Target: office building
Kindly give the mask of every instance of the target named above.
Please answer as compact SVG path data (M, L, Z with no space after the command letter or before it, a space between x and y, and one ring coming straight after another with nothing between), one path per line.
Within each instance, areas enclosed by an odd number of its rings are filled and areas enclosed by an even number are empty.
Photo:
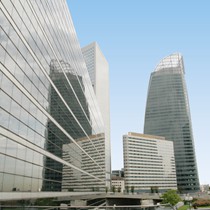
M173 145L173 142L167 140L163 137L157 136L147 135L136 133L130 132L123 136L123 145L124 167L124 172L125 188L130 188L134 187L134 191L145 192L150 192L153 190L158 192L165 191L171 189L177 189L176 174Z
M84 92L84 87L82 77L75 74L72 70L71 66L67 63L60 61L52 60L50 63L50 77L56 87L65 100L71 110L74 114L76 118L70 112L67 116L63 113L68 113L66 106L62 102L59 96L55 90L51 86L49 93L49 111L52 117L70 134L72 138L76 139L85 136L76 120L79 119L82 127L87 135L91 135L92 131L91 126L89 122L90 118L89 115L88 104ZM63 174L58 172L58 167L62 172L63 165L54 160L50 158L46 157L45 161L45 165L47 169L44 171L45 177L44 175L43 189L46 191L61 191L62 182ZM69 140L57 126L53 122L48 122L48 131L47 133L48 141L46 141L45 149L50 152L62 158L63 150L61 149L59 150L55 148L62 148L64 144L68 144ZM68 85L68 80L70 83L73 88L71 90ZM75 96L74 98L74 92L80 100L78 102ZM63 75L62 68L66 72ZM66 81L65 75L68 79ZM82 109L80 106L81 103ZM78 153L80 152L78 149ZM57 181L60 180L60 182Z
M174 141L175 160L178 189L181 192L199 191L199 182L194 145L192 127L188 97L185 79L185 74L183 58L178 52L165 58L159 63L154 71L151 75L149 85L146 108L145 117L144 133L147 134L163 136L168 140Z
M112 170L112 176L123 177L124 177L124 168L120 169L122 170Z
M116 176L112 176L112 181L111 182L112 188L115 187L115 192L120 192L118 193L122 192L121 193L125 191L125 182L123 177Z
M105 191L106 186L110 186L110 171L105 168L106 160L110 159L110 154L106 147L106 140L104 123L90 79L66 1L48 0L26 0L18 1L2 0L0 4L1 8L0 15L1 22L0 69L0 157L0 193L15 191L24 192L34 192L36 197L40 191L56 192L53 197L57 195L62 191L93 191L93 187L100 191ZM23 193L22 196L29 194ZM77 179L74 178L77 173ZM50 196L50 193L44 195Z
M94 176L98 177L99 181L105 179L104 172L106 167L105 158L105 138L104 134L99 134L90 136L83 138L76 139L76 142L96 160L98 160L98 165L95 164L88 158L84 155L82 155L81 151L73 143L65 144L63 146L63 159L69 162L74 165L78 165L79 163L79 168L88 173L82 173L74 168L70 168L64 165L63 172L62 191L74 191L79 192L90 191L105 191L104 187L104 183L100 182L96 182ZM107 180L106 187L110 188L110 184ZM103 170L99 170L98 168L99 167ZM92 176L88 175L91 174Z
M97 101L103 118L105 129L106 142L105 143L106 153L110 153L106 157L106 171L111 171L111 159L110 126L110 104L109 83L109 67L108 63L99 46L98 43L94 42L82 48L82 51L87 68L88 71L90 76L91 82L95 92Z

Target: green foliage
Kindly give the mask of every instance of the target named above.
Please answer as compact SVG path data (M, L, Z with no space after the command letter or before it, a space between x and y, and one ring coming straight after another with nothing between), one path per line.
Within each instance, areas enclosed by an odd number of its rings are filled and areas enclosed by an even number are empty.
M114 186L112 186L112 192L115 193L116 189L116 187Z
M57 204L53 201L56 199L52 198L39 198L41 199L37 199L35 202L35 205L40 206L53 206Z
M180 201L182 200L179 195L178 195L176 190L170 190L166 192L161 196L162 199L163 197L163 199L162 203L164 204L169 203L174 206L176 204Z
M178 191L181 195L183 192L182 187L178 187Z
M118 187L118 191L120 194L121 191L121 187Z
M151 193L158 193L158 187L151 187Z
M126 192L129 193L129 186L126 186Z
M189 205L184 205L179 208L177 209L180 210L188 210L189 209Z
M134 192L134 186L131 186L131 191L133 195Z
M109 189L106 185L105 192L106 190L106 194L107 193Z
M11 201L7 202L8 205L13 205L22 206L26 206L30 205L30 200L16 200L18 201L13 201L9 202Z

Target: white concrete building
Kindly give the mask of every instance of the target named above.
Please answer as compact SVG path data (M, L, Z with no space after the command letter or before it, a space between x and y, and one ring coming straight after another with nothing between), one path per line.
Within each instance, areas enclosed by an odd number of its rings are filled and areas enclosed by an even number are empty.
M105 151L104 153L105 142L104 133L100 134L90 136L84 138L76 139L77 144L81 147L90 155L96 160L97 166L94 166L94 162L90 160L84 155L81 152L78 148L74 143L64 144L63 147L63 160L67 161L73 165L77 165L82 170L84 170L88 173L83 174L79 171L73 168L68 167L64 165L63 170L62 191L73 191L77 192L82 191L80 192L91 191L105 191L105 187L110 187L110 180L106 180L107 175L104 173L106 165L105 158ZM94 179L94 175L100 178L97 182ZM104 182L100 182L100 179L105 180L105 185L104 187ZM97 169L100 168L101 170Z
M99 46L96 42L94 42L82 48L82 51L87 68L87 69L89 73L93 88L95 92L100 111L101 111L102 117L104 121L105 131L105 137L106 141L105 144L106 154L110 154L106 156L106 163L110 163L106 165L106 170L110 175L110 177L107 177L109 180L111 176L111 154L110 133L110 104L109 83L109 67L108 63Z
M115 186L115 190L116 188L115 192L119 192L120 189L120 192L124 192L125 188L125 185L124 178L116 176L112 176L112 182L111 180L112 186L112 187Z
M164 139L164 137L141 134L129 132L128 134L123 136L124 165L124 172L125 188L133 186L135 191L150 191L152 189L157 192L164 191L170 189L177 189L176 173L174 155L173 142Z

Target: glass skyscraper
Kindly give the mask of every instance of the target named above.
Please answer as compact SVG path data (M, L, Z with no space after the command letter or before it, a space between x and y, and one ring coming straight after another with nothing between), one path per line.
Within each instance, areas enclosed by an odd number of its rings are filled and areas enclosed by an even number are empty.
M106 141L104 124L81 50L67 5L65 0L1 0L0 5L0 19L1 23L0 38L0 153L0 192L18 191L23 192L32 192L49 191L53 192L70 191L105 191L105 187L110 187L110 172L106 168L106 161L110 153L105 150Z
M183 58L178 52L163 59L157 66L154 72L151 74L148 92L145 117L144 133L153 135L164 136L165 138L174 142L175 159L177 180L178 190L182 192L199 191L199 182L196 159L194 148L194 144L192 128L189 105L186 85L184 75L185 74L183 60Z

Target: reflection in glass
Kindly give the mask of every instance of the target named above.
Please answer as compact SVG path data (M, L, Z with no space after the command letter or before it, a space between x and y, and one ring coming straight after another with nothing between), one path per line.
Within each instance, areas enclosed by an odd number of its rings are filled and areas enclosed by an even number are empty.
M92 129L87 118L89 115L88 109L88 105L84 93L84 91L80 85L81 82L82 85L82 77L79 76L80 84L78 80L77 76L72 70L70 65L62 61L58 62L52 59L50 68L51 70L50 76L54 84L64 99L68 106L74 114L74 116L70 113L66 106L60 98L57 92L51 87L49 99L50 103L49 107L49 111L53 118L67 131L69 135L75 139L86 136L78 123L75 119L75 116L81 123L81 125L87 134L91 134ZM56 161L48 157L47 156L45 166L51 170L45 170L45 180L44 184L47 183L49 184L44 185L44 189L48 191L61 191L62 179L63 164ZM52 122L49 121L48 126L48 140L46 146L46 150L59 157L62 158L62 150L63 144L70 143L70 139ZM61 69L60 64L61 64L63 68L67 77L73 88L69 87L64 74ZM85 113L84 113L75 97L75 93L85 109ZM48 179L51 180L49 183Z
M105 138L100 136L104 134L104 126L83 57L68 10L66 2L54 0L50 1L42 0L32 1L2 0L0 17L2 26L0 48L0 138L1 144L0 153L0 192L15 191L66 191L74 188L74 191L80 190L92 191L91 185L98 189L102 190L111 183L106 182L105 161L109 152L105 151Z

